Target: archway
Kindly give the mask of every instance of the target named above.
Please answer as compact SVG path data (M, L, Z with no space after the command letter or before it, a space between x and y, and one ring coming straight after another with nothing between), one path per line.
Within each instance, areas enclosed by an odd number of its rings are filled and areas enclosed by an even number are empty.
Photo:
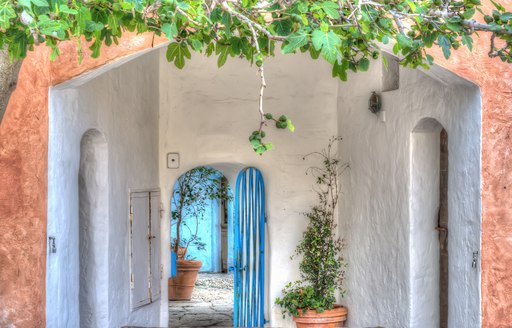
M449 278L448 265L448 164L447 132L437 120L430 118L423 118L414 128L411 135L410 162L410 244L409 248L410 260L410 327L423 327L426 323L443 328L448 326L448 282Z
M171 276L169 280L169 327L231 326L233 321L233 225L232 190L226 177L218 170L205 166L199 166L184 173L178 178L173 188L171 198L171 226L170 233L172 265ZM183 272L181 268L184 264L183 260L201 261L197 281L191 285L182 283ZM192 290L192 294L185 295L184 289Z
M108 251L108 239L109 225L108 204L109 200L108 185L108 147L105 137L98 130L90 129L83 135L80 146L80 162L78 182L79 190L79 276L79 297L80 327L108 327Z

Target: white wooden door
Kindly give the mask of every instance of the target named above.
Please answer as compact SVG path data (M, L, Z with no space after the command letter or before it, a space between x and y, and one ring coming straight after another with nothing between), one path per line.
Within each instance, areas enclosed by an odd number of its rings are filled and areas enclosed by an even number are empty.
M150 287L150 251L148 245L148 237L150 233L149 215L150 211L150 201L148 192L136 192L131 194L131 229L130 227L131 245L131 301L132 309L145 305L151 302Z
M151 235L150 242L150 248L151 288L151 302L153 302L159 298L161 293L161 286L160 282L161 278L160 259L160 192L150 192L150 231Z

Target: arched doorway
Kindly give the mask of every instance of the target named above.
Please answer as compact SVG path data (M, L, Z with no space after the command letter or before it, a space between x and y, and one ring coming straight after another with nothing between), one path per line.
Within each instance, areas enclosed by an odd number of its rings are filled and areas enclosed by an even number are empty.
M223 263L226 258L228 273L217 273L208 277L208 273L200 273L190 300L185 302L176 302L174 295L170 303L169 327L193 326L198 327L226 326L245 327L259 327L265 324L265 254L266 244L265 189L261 172L254 168L248 167L239 172L236 182L236 190L234 200L228 181L220 172L203 168L196 172L200 181L208 180L204 173L209 173L211 180L218 185L227 197L213 197L212 202L204 202L200 210L189 208L185 210L181 204L189 202L183 200L175 201L188 192L184 182L207 194L211 192L207 185L195 184L185 180L190 179L189 174L198 168L189 171L181 176L174 187L171 208L171 216L177 226L179 217L186 217L188 213L196 214L200 212L199 218L194 218L191 223L179 232L171 225L171 247L177 252L176 257L180 256L179 244L177 240L186 241L182 246L187 248L186 258L211 258L208 248L216 248L221 261L219 272L223 272ZM171 266L171 275L176 275L176 278L170 278L169 294L175 287L173 282L181 279L179 269L181 265L180 260L172 261ZM226 287L222 282L222 275L229 283L229 298L222 298L225 294L218 290ZM201 293L209 289L218 297L214 300L205 298ZM222 254L222 244L228 244L227 257ZM222 228L227 224L226 241L222 237ZM220 233L221 245L211 242ZM200 307L204 305L209 306L206 316ZM218 229L213 234L210 227L218 225ZM212 267L207 265L203 271L208 271ZM178 266L178 272L173 272L172 268ZM187 249L194 244L191 254ZM206 257L196 251L205 251ZM195 198L192 192L186 197ZM194 306L194 302L198 302L199 306ZM182 230L189 230L188 234Z
M410 327L422 327L427 324L444 328L448 326L448 284L449 280L448 255L448 133L436 119L426 118L420 121L413 130L411 136L410 169L410 202L409 206L410 216L410 309Z
M171 226L170 230L171 252L171 277L169 281L169 327L182 327L231 326L233 321L233 244L232 213L233 193L226 177L218 170L205 166L200 166L186 172L178 178L173 188L171 200ZM188 269L187 265L197 265L199 270L197 282L185 282Z
M90 129L82 136L80 147L80 162L78 182L79 190L79 279L79 297L80 327L108 327L108 251L109 216L108 209L109 196L108 189L108 147L105 137L98 130Z

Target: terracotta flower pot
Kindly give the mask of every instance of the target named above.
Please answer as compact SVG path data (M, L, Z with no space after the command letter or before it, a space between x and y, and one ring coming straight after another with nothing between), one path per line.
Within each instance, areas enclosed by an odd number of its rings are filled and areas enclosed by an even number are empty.
M192 294L195 283L197 279L198 273L202 265L202 261L186 260L177 260L177 273L176 277L168 278L168 286L169 300L174 301L180 300L181 301L187 301L191 299Z
M347 317L348 312L346 308L340 305L336 305L333 309L325 311L321 313L317 313L316 310L308 310L303 314L301 310L299 316L294 316L293 320L297 323L296 324L297 328L334 328L343 327Z

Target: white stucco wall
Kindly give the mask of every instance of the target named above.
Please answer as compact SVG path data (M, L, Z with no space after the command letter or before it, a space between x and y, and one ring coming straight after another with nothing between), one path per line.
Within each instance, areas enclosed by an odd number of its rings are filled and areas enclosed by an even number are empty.
M226 66L219 70L214 59L195 55L182 71L167 63L163 48L110 70L105 69L50 90L50 113L48 236L57 236L57 253L48 256L47 291L47 327L78 327L78 173L81 137L89 128L96 128L106 136L109 152L109 289L110 327L126 324L145 326L166 326L168 321L167 278L164 273L161 301L130 312L129 279L128 190L161 187L164 208L161 230L163 273L169 272L169 209L171 192L177 178L186 171L200 165L211 165L223 172L233 188L239 171L248 165L261 169L266 185L268 223L267 310L272 327L292 327L291 319L283 319L273 301L287 282L298 278L298 260L289 260L308 221L302 215L315 201L311 178L303 173L313 163L302 161L303 155L323 148L331 136L343 136L339 149L342 159L351 165L343 177L343 193L340 205L340 234L346 239L347 276L346 283L347 295L341 302L349 307L349 327L408 327L411 320L410 301L421 296L410 287L410 250L416 245L409 232L415 229L410 218L410 169L411 131L422 118L433 117L447 130L449 143L449 185L450 327L478 327L480 322L480 272L471 268L471 253L480 249L480 174L481 104L479 92L475 86L439 69L427 73L400 69L400 89L383 93L382 98L387 120L383 122L367 110L370 91L380 91L383 78L379 63L372 65L370 72L352 75L347 83L330 78L331 68L323 61L312 61L308 55L279 56L266 62L267 89L265 95L265 111L290 116L296 127L295 133L268 128L268 138L277 147L263 156L254 154L247 138L258 126L257 102L260 81L256 69L242 60L230 58ZM166 169L167 152L180 152L180 169Z
M368 99L372 91L380 91L380 65L373 65L368 73L351 75L348 83L340 83L338 101L339 133L344 139L340 146L341 157L350 163L350 169L344 176L344 198L340 208L340 231L346 241L346 254L348 265L346 285L347 293L343 303L349 306L348 326L353 327L382 326L387 327L408 327L410 321L409 300L423 297L422 293L411 294L409 283L409 249L419 241L409 239L410 224L409 203L411 193L409 189L410 165L410 136L413 129L422 118L429 117L436 119L447 130L449 143L449 185L448 189L450 278L449 287L449 327L480 327L480 269L471 269L471 253L480 249L481 200L480 194L481 112L480 94L477 87L438 68L431 70L428 75L424 72L400 68L400 90L382 93L383 108L386 112L387 120L383 122L368 110ZM424 327L434 327L438 323L424 323Z
M417 296L409 298L410 306L410 328L420 328L430 324L436 325L440 319L439 295L440 289L440 252L439 239L437 230L440 199L440 134L442 127L434 119L424 119L433 123L428 129L423 129L417 125L411 134L410 159L409 225L409 229L410 295Z
M79 327L79 233L79 208L78 175L80 160L80 141L86 131L94 127L106 137L108 152L108 169L109 203L108 216L103 219L109 222L108 244L100 245L102 250L108 253L108 279L88 282L92 284L104 284L95 290L108 289L109 327L117 328L124 325L159 326L159 302L130 311L129 219L129 189L158 188L158 112L159 98L158 75L158 54L152 53L129 62L118 68L114 68L101 75L93 73L51 89L50 94L48 201L48 236L56 236L57 253L47 255L47 296L46 300L47 328Z
M168 64L162 51L161 58L160 91L160 177L164 206L164 217L169 218L169 204L172 187L179 176L188 170L201 165L211 164L225 174L233 188L239 170L246 166L254 166L262 172L265 181L267 206L269 251L267 268L269 288L266 292L268 316L274 327L290 327L290 320L283 321L279 308L273 307L273 301L287 282L298 278L298 261L291 262L289 258L298 242L307 223L302 213L313 203L315 195L311 192L312 178L305 175L305 169L313 163L303 161L302 156L312 151L320 150L336 132L336 107L337 81L330 77L330 67L325 63L313 61L306 55L271 58L266 64L266 77L268 86L265 93L265 111L275 114L285 114L291 117L296 127L295 133L268 128L268 139L274 143L276 149L260 156L253 152L248 141L249 136L259 125L258 104L259 80L256 67L250 67L246 61L230 58L226 66L218 70L215 58L207 59L197 55L181 71ZM169 221L164 219L162 226L164 272L169 272ZM166 169L166 156L167 152L180 152L180 169ZM162 304L162 316L167 319L168 311L167 304ZM163 281L162 288L167 287L167 281ZM235 165L226 165L221 163L231 163Z

